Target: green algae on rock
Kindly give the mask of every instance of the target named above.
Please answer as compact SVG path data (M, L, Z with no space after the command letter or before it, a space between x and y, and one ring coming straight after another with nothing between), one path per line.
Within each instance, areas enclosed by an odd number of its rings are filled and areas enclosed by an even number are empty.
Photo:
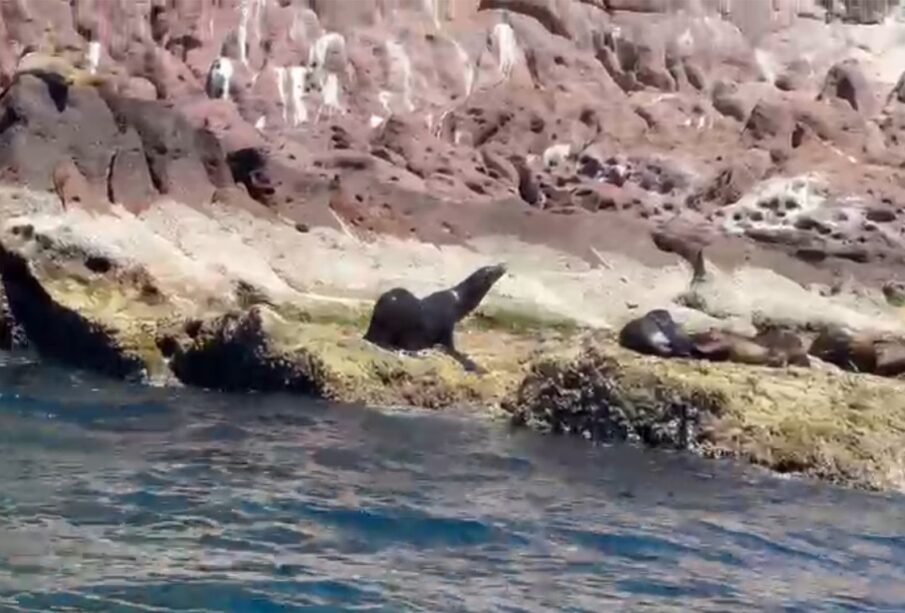
M1 200L9 218L0 239L0 271L8 304L7 328L22 326L31 346L44 356L115 376L230 390L284 390L341 402L376 406L467 407L488 416L500 411L521 424L598 439L627 440L651 446L684 447L705 455L729 454L775 469L865 487L905 489L905 410L902 383L895 380L812 369L780 369L644 357L619 348L611 334L590 332L587 327L616 322L643 305L668 303L679 295L686 272L663 273L641 268L631 275L615 270L580 271L532 269L523 262L530 249L519 243L521 270L455 329L457 345L490 373L466 373L453 359L433 350L416 356L382 350L362 340L378 286L374 278L399 279L425 293L441 284L436 275L461 264L462 252L396 244L358 245L333 234L249 234L240 241L233 234L253 223L238 215L224 231L221 219L174 206L142 218L122 212L100 216L74 210L43 209L27 197ZM743 324L756 315L800 324L817 312L831 323L896 330L903 328L900 310L808 294L804 288L784 288L775 300L753 290L773 283L774 276L735 273L727 281L731 296L758 294L759 304L736 308ZM293 278L283 260L313 263ZM281 248L268 255L256 250L273 242ZM712 318L696 318L700 325L713 325Z
M71 270L53 266L35 266L17 253L0 248L3 285L14 326L22 328L29 344L42 354L72 365L90 368L116 377L142 379L162 374L163 363L154 345L154 330L166 314L165 307L147 305L131 288L108 282L89 282Z
M667 360L635 354L616 346L611 340L597 340L574 352L553 356L536 362L516 392L502 403L515 422L554 432L576 434L599 440L635 440L649 445L687 448L708 456L726 455L741 458L782 473L799 473L850 486L873 489L905 489L905 384L897 380L798 367L776 368L676 359Z
M418 357L386 351L361 340L361 328L352 320L347 323L324 320L303 310L276 309L258 304L247 311L230 312L204 321L188 322L181 330L162 335L160 343L175 375L186 384L226 390L292 390L342 402L389 406L400 405L440 408L451 406L476 407L497 404L521 379L524 362L544 345L541 341L500 331L470 331L463 334L463 346L479 357L491 373L483 376L464 372L459 364L439 351L427 351Z

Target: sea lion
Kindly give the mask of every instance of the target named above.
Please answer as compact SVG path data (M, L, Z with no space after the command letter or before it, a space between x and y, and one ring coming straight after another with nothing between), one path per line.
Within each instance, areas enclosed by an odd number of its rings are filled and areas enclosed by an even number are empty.
M767 327L760 330L754 338L755 342L765 346L778 358L782 361L782 366L793 365L806 367L810 366L810 360L801 338L795 333L775 327Z
M650 311L641 317L630 321L621 329L619 336L619 343L624 347L644 354L665 357L691 357L693 348L689 338L674 321L669 312L664 309L656 309Z
M876 374L886 377L897 377L905 373L905 343L900 339L890 339L879 342L875 345L877 356Z
M229 99L231 82L234 74L234 68L232 60L227 57L220 56L213 61L209 69L205 86L205 91L209 98L226 100Z
M864 373L874 373L877 369L878 357L877 353L876 338L868 334L852 334L840 328L833 327L822 331L814 340L809 348L808 353L824 361L835 365L845 370Z
M667 253L674 253L691 265L693 274L692 283L700 282L706 279L708 275L704 257L704 245L701 239L667 231L669 230L665 227L651 231L651 237L654 244L660 251Z
M416 351L438 346L461 364L467 372L484 372L482 368L454 347L454 326L477 307L492 287L507 272L504 264L479 268L459 284L451 288L435 292L420 300L408 290L399 287L388 290L379 297L374 307L364 339L386 349Z
M810 354L845 370L853 372L874 374L886 377L897 377L905 373L905 341L899 338L887 337L869 333L850 333L841 329L836 328L823 331L814 341L809 350Z
M736 333L714 329L706 332L695 334L691 336L695 357L717 362L725 361L753 365L768 365L777 366L781 365L781 359L773 355L769 348L752 339Z
M763 331L753 338L729 331L714 329L691 336L695 357L712 361L725 361L753 365L764 365L774 367L784 367L788 365L809 366L810 363L800 339L794 333L772 328Z
M512 155L509 159L515 168L518 176L518 194L523 201L532 206L543 207L544 196L539 187L532 171L524 157L517 155Z

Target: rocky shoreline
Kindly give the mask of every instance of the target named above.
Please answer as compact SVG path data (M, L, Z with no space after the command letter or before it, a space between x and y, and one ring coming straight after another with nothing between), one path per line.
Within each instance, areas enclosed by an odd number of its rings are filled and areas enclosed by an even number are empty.
M107 3L31 0L0 8L0 348L30 347L49 359L153 384L231 390L289 391L352 404L469 408L539 430L742 458L780 472L800 473L856 487L905 490L905 410L900 379L848 373L829 366L772 368L640 356L618 346L616 330L650 309L667 308L687 330L721 329L748 336L766 325L808 336L832 328L905 339L903 310L905 87L901 73L904 24L875 7L856 15L841 3L593 0L433 0L421 3L363 0L329 2L249 0ZM459 331L458 344L489 371L471 375L440 354L402 355L380 350L361 340L372 303L381 292L398 285L422 295L457 282L477 267L500 262L510 271ZM704 248L707 272L692 269L688 255Z
M485 375L466 373L453 359L432 350L413 356L385 351L362 340L373 298L383 285L373 284L369 298L341 297L322 285L321 294L297 293L279 298L244 279L226 296L214 282L207 291L190 283L197 270L161 267L161 263L150 260L114 257L113 230L95 236L79 223L81 213L57 211L52 226L34 209L55 204L41 195L20 191L3 202L30 202L30 212L11 217L0 234L0 267L6 304L3 335L10 347L27 345L49 359L154 384L195 386L228 391L288 391L344 403L399 407L460 408L543 431L606 442L619 441L743 459L780 472L799 473L855 487L905 490L905 455L900 444L905 430L904 382L844 372L835 367L781 368L648 357L620 348L612 327L557 314L554 302L543 312L530 297L531 279L539 270L516 265L474 315L462 322L457 343L489 371ZM443 279L429 280L438 251L404 270L413 288L442 287ZM842 299L814 295L825 318L853 315ZM675 304L687 327L705 327L723 321ZM604 267L581 272L557 271L565 287L583 287ZM370 246L387 262L396 248L417 260L421 245ZM334 248L354 262L356 247L349 243L329 248L322 242L315 248L326 262ZM714 273L709 289L695 288L724 298L734 286ZM675 298L691 292L690 271L679 265L670 274L684 279L685 292L676 280ZM131 240L153 242L144 221L133 217ZM297 250L319 239L316 233L296 234ZM223 225L206 239L228 241L232 236ZM473 252L476 262L493 256ZM530 246L517 251L529 260Z

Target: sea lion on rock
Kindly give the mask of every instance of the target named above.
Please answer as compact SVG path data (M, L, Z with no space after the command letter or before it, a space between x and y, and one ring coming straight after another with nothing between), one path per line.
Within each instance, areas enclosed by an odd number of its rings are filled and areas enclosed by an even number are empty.
M666 309L655 309L636 319L629 321L621 330L619 336L619 343L624 347L640 353L662 357L691 357L693 348L689 338L676 323Z
M876 374L886 377L898 377L905 372L905 343L900 339L879 341L875 346L877 354Z
M717 362L724 361L752 365L764 365L774 367L784 367L791 364L802 366L810 366L800 339L792 333L780 330L767 330L752 338L733 332L714 329L709 331L697 334L691 336L695 357Z
M773 327L768 327L760 331L754 338L756 342L769 348L773 355L782 362L781 366L790 365L809 367L810 363L807 352L801 339L798 335L792 332Z
M851 333L838 328L833 328L824 331L816 337L809 350L810 354L824 361L851 372L875 374L886 377L896 377L905 372L905 340L898 338L892 338L864 332L860 333Z
M435 292L420 300L406 289L397 287L384 292L377 300L364 339L386 349L416 351L439 346L468 371L484 372L482 368L454 347L454 326L477 307L492 287L507 272L504 264L479 268L458 285L448 289Z
M873 336L866 334L852 334L840 328L829 328L820 333L814 340L810 347L808 353L824 361L835 365L845 370L864 373L872 373L876 371L878 359L877 353L876 340Z

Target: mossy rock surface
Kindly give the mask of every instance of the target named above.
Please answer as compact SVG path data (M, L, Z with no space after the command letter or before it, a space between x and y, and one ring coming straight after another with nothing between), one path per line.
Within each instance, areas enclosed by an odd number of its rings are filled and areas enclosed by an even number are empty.
M575 354L555 356L537 362L516 392L503 403L515 420L537 428L582 435L589 438L634 439L650 444L688 447L706 455L731 455L782 472L796 472L856 487L905 490L905 385L902 381L810 368L775 368L680 359L668 360L643 356L622 349L611 340L595 341Z
M415 355L386 351L362 340L364 327L354 318L326 322L323 316L257 305L248 311L226 314L198 323L192 334L176 340L175 358L171 362L177 375L185 382L229 389L295 389L341 402L391 406L405 405L438 408L451 406L472 407L495 405L519 383L530 359L551 346L568 342L564 336L544 340L539 336L517 335L505 331L465 329L458 336L459 345L487 370L487 374L466 373L455 360L437 351L425 351Z
M731 455L783 472L797 472L857 487L905 490L905 385L897 380L811 368L774 368L645 357L620 348L612 334L592 333L566 321L529 311L487 305L457 326L457 345L488 371L486 375L466 373L456 361L434 350L415 356L384 351L362 340L371 309L367 304L338 301L246 306L232 310L216 305L205 306L149 292L141 276L94 275L82 267L32 266L12 252L4 253L3 281L13 318L24 327L29 340L46 356L123 377L142 377L222 389L292 390L340 402L383 406L470 407L489 415L501 406L515 421L539 428L598 439L635 441L641 444L687 448L705 455Z

